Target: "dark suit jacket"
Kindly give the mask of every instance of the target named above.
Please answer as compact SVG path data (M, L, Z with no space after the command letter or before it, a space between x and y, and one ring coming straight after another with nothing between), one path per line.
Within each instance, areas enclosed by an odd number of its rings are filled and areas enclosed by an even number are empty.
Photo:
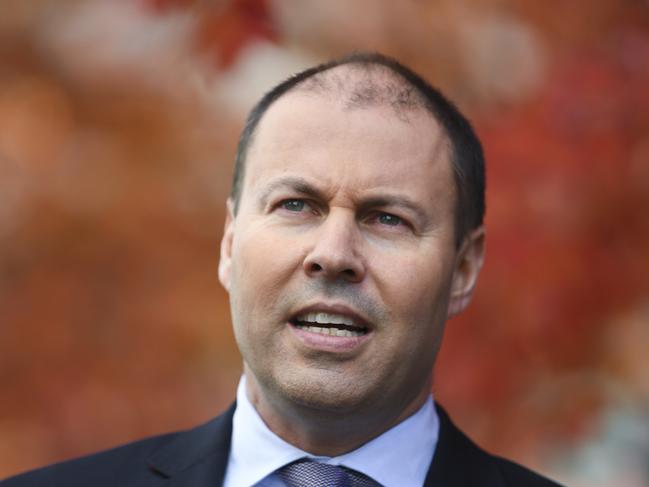
M0 482L0 487L150 487L156 486L175 487L216 487L222 485L227 465L232 427L233 405L228 411L205 424L191 430L149 438L103 452L35 470ZM439 440L425 483L425 487L558 487L558 485L512 462L489 454L479 448L456 427L442 408L437 406L440 422Z

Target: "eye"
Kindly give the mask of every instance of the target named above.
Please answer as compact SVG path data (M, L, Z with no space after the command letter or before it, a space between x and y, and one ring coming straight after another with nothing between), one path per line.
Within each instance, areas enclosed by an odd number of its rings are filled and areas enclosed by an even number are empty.
M304 210L305 206L305 201L298 199L288 199L281 202L279 206L284 209L293 212L300 212Z
M400 217L387 213L382 213L377 216L377 220L380 224L390 226L396 226L400 225L404 223Z
M414 231L413 227L410 221L394 214L381 211L376 211L371 213L367 216L366 223L372 226L377 231L390 234L397 234L408 231Z

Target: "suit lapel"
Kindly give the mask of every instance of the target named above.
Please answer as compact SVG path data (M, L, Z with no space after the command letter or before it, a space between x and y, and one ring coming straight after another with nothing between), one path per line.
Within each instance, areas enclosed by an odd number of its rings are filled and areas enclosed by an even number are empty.
M235 407L234 403L225 413L202 425L190 430L176 434L166 443L156 450L149 460L149 468L158 475L169 479L165 485L189 485L199 487L214 487L222 485L228 461L232 428L232 418Z
M470 487L505 487L501 477L489 455L478 447L454 425L442 407L436 404L436 408L440 421L440 428L438 441L434 456L423 487L458 487L463 486Z

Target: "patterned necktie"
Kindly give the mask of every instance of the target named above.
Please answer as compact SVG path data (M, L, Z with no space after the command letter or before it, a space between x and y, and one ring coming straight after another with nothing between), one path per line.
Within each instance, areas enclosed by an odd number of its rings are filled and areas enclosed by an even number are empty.
M354 470L339 466L326 464L305 459L303 459L287 465L277 471L279 475L288 487L382 487L379 483L367 476Z

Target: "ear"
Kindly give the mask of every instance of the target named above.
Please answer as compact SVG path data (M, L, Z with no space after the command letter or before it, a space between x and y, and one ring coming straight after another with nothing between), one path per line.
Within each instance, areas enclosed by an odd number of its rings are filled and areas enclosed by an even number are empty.
M219 280L225 289L228 291L230 290L231 270L232 252L232 246L234 234L234 223L233 202L229 197L226 204L226 216L223 235L220 248L220 259L218 269Z
M484 226L481 226L470 232L464 239L456 258L455 267L452 282L451 293L447 315L448 319L461 313L470 303L481 268L484 260L485 246L485 233Z

